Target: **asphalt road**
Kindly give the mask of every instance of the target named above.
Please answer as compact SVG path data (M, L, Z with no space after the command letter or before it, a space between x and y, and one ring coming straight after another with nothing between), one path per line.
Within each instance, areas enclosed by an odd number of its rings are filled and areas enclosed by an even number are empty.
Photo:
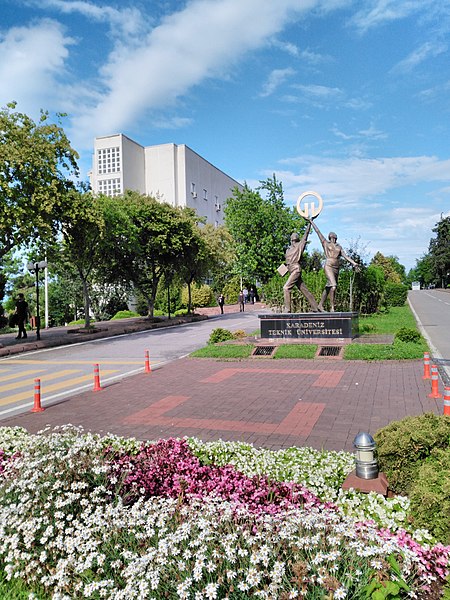
M450 381L450 292L445 291L438 289L430 290L410 291L408 297L411 306L416 315L422 329L422 333L426 338L432 351L434 358L438 360L442 368L441 372L445 371L448 385Z
M35 377L40 379L42 403L48 405L74 395L86 389L92 389L94 380L94 365L98 363L101 384L110 383L143 371L145 366L145 352L149 352L151 368L154 369L184 356L205 345L212 330L218 327L223 327L233 331L241 329L250 334L259 329L259 320L256 312L223 314L204 321L119 336L55 348L39 350L28 353L0 359L0 419L29 410L33 406Z

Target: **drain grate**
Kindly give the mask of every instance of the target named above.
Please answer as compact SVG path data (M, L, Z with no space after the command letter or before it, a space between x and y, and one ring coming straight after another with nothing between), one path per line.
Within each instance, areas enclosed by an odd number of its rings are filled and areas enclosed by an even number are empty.
M341 351L341 347L337 346L324 346L322 347L321 347L318 353L318 356L323 356L327 357L334 356L339 356Z
M253 351L252 356L271 356L275 349L275 346L256 346Z

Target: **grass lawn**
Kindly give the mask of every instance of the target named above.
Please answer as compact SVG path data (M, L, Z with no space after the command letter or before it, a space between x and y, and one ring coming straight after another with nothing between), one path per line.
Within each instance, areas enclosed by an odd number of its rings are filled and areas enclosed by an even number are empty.
M279 359L287 358L304 359L313 359L317 351L318 346L313 344L282 344L275 350L274 358Z
M360 316L359 320L360 334L394 334L400 329L405 327L417 330L417 325L413 314L407 304L401 307L390 307L389 312L365 316Z
M344 358L348 360L413 360L422 358L424 352L429 351L426 341L422 338L419 343L403 342L397 339L391 344L372 344L356 343L347 345L344 350ZM400 329L404 328L417 330L417 325L414 317L408 305L401 307L391 307L388 312L369 316L360 316L359 322L361 335L378 335L389 334L394 335ZM191 354L192 357L201 358L236 359L249 358L253 349L253 344L242 345L229 343L224 345L211 344ZM313 359L317 351L317 344L281 344L275 351L273 358L278 359L286 358L299 359Z
M247 344L228 344L224 345L209 345L190 354L191 357L198 358L210 358L233 359L248 358L251 354L253 350L253 345Z

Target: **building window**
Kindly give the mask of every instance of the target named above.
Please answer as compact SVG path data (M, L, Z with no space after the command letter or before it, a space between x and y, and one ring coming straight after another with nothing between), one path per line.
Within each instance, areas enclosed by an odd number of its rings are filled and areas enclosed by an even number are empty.
M197 194L195 188L195 183L192 182L191 185L191 194L193 198L197 198Z
M97 174L116 173L121 170L121 166L120 147L113 147L111 148L97 149Z
M106 179L98 181L98 192L108 196L115 196L121 194L121 181L119 177L114 179Z
M203 199L206 200L208 199L207 194L207 190L205 189L203 189Z

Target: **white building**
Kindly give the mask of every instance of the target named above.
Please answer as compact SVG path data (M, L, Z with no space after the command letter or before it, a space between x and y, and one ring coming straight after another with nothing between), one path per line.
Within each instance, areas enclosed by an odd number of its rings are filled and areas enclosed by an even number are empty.
M206 217L208 222L217 226L223 223L223 210L226 199L230 197L234 188L244 189L242 185L221 171L185 145L178 145L171 143L144 147L122 134L94 138L93 170L89 174L93 193L101 193L111 196L122 194L127 190L137 191L157 198L174 206L194 208L199 216Z

